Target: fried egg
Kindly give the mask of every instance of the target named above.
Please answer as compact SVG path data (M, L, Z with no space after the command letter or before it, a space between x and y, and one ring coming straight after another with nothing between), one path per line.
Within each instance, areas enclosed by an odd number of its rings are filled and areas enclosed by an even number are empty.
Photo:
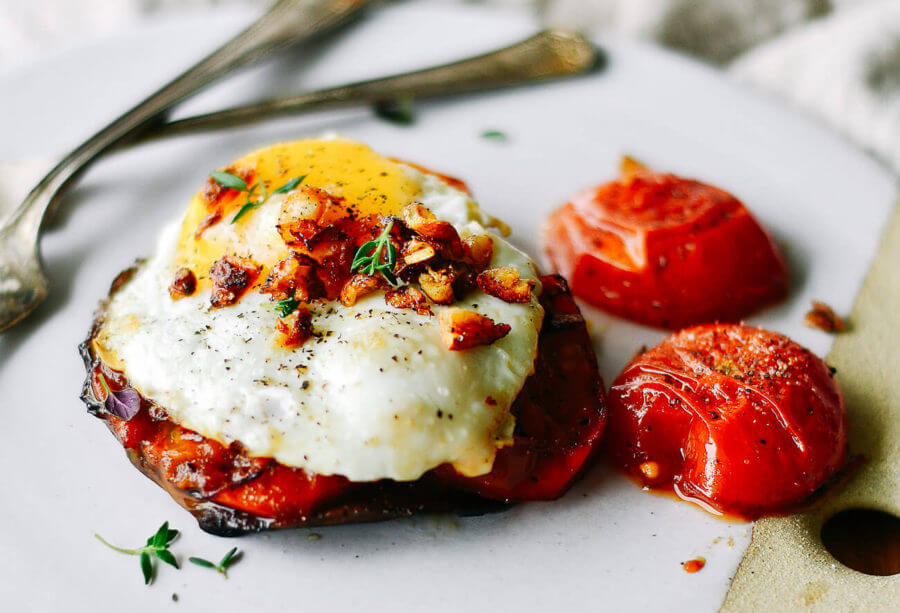
M515 420L509 409L534 366L543 311L537 299L540 283L536 266L528 256L488 228L493 221L457 183L378 154L362 144L335 138L283 143L259 150L236 161L231 168L250 170L269 190L299 176L304 184L343 198L360 214L397 215L408 203L419 203L455 227L461 236L490 234L495 246L490 266L510 266L537 285L528 303L509 303L476 289L451 306L432 305L433 316L386 305L383 290L366 296L350 307L333 300L309 303L315 336L297 349L279 345L275 328L280 317L269 296L252 289L230 307L211 308L208 270L224 254L251 258L266 271L289 252L277 229L278 223L311 215L316 206L301 188L273 195L233 223L234 210L198 237L196 229L207 212L202 192L194 197L184 216L163 231L156 251L109 301L93 346L102 361L126 374L132 386L180 425L226 444L238 441L251 456L270 457L285 465L322 475L341 475L358 482L385 479L409 481L442 464L451 464L461 475L474 476L490 473L497 450L511 444ZM450 351L442 341L437 317L445 308L467 308L511 327L507 335L491 344L461 351ZM197 292L175 301L167 289L181 267L197 272Z

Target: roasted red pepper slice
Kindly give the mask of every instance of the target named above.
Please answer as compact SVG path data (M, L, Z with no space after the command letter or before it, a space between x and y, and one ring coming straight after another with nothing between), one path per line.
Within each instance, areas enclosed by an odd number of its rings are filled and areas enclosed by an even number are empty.
M268 469L252 480L233 488L221 491L212 499L216 502L260 516L286 521L296 520L310 514L328 501L333 500L351 488L353 484L343 477L309 474L302 470L274 463Z

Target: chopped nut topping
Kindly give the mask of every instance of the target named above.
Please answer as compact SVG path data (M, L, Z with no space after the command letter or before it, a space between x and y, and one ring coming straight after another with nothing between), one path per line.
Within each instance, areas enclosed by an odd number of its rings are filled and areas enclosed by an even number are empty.
M423 240L416 239L412 239L404 244L401 250L401 256L405 264L409 266L424 263L434 258L437 252L433 245Z
M507 266L501 266L488 269L477 276L476 280L477 284L485 293L510 303L526 303L531 299L531 295L535 282L530 279L522 280L517 269Z
M480 271L487 267L490 263L493 257L493 241L491 237L487 235L469 235L462 239L463 248L466 259L472 264L475 270Z
M824 303L817 301L812 301L812 309L804 316L804 322L807 326L831 333L839 332L846 329L846 323L835 313L831 307Z
M450 262L438 268L429 268L419 276L418 281L423 290L430 299L439 304L449 304L458 299L474 287L474 281L471 269L468 265L462 262Z
M424 206L418 203L411 203L403 208L401 212L401 217L407 227L415 230L417 226L421 226L432 221L437 221L436 216L428 209Z
M196 290L197 284L197 279L195 275L190 269L184 268L180 268L176 273L173 281L169 288L170 297L174 300L193 295Z
M448 348L455 351L468 349L482 345L488 345L508 334L511 328L508 324L497 324L491 319L475 312L461 309L450 309L440 313L438 317L443 341Z
M401 215L406 226L420 235L441 245L444 257L461 258L463 254L462 242L454 226L448 222L439 220L426 208L420 204L413 203L403 208Z
M281 335L281 344L286 347L291 348L295 348L304 344L308 339L312 337L312 313L306 307L300 307L287 320L279 320L276 325L278 331Z
M330 252L334 244L347 237L335 226L321 226L312 219L301 219L285 224L281 224L277 226L282 238L287 245L312 257L318 259Z
M428 305L425 295L419 290L412 286L405 286L399 289L388 291L385 295L385 303L396 308L415 310L419 315L431 315L432 311Z
M314 274L315 262L308 257L297 253L293 253L273 266L265 282L259 291L271 295L273 301L284 300L290 298L294 298L302 302L307 302L322 295L323 289L318 279Z
M214 263L210 270L210 278L213 284L213 292L211 298L211 305L217 308L231 305L237 302L243 294L253 283L259 274L261 268L248 259L244 259L231 256L226 256Z
M354 274L344 285L340 294L340 302L346 306L352 306L362 297L378 290L386 288L387 284L383 277L363 274Z
M313 219L300 219L284 224L279 224L277 227L282 238L288 246L293 246L302 245L309 248L309 242L313 240L323 229Z
M450 269L447 268L435 270L429 268L426 272L421 273L418 280L423 292L434 302L438 304L452 304L456 299L453 288L453 277L450 273Z
M346 217L347 210L344 198L334 195L323 189L308 185L303 185L300 190L310 199L317 202L317 209L314 217L320 226L329 226L337 220Z

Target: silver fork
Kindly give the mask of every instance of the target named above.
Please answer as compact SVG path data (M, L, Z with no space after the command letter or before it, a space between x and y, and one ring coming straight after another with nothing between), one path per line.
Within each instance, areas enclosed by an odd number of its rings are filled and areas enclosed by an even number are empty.
M47 211L59 197L91 163L111 148L159 122L170 108L225 74L241 66L260 59L294 43L335 27L371 0L278 0L263 16L221 47L112 122L63 158L29 193L0 230L0 331L7 329L28 315L48 294L48 282L42 267L39 245L41 225Z
M123 147L147 140L246 124L273 117L363 102L383 102L407 96L424 98L513 85L586 72L599 64L599 51L582 35L562 30L546 30L511 46L486 54L435 67L257 103L165 123L155 123L151 129L133 133L129 138L117 141L110 147ZM0 331L16 322L13 313L6 315L4 308L28 308L17 317L23 318L44 296L39 297L28 307L22 298L4 303L4 236L0 230ZM32 238L35 259L38 238L36 234ZM36 270L40 273L39 262L35 262ZM42 286L46 294L46 280Z

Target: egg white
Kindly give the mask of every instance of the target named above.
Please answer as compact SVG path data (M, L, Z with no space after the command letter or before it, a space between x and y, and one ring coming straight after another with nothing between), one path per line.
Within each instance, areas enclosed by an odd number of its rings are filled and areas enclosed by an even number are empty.
M164 408L171 420L225 444L238 440L250 455L275 458L280 463L324 475L342 475L353 481L414 480L433 467L449 462L463 475L474 476L490 472L497 449L511 443L515 421L509 409L533 367L544 312L536 298L540 291L537 268L529 257L492 232L495 249L491 265L513 266L538 285L529 304L510 304L476 290L451 307L469 308L512 327L508 335L490 345L463 351L449 351L442 341L436 315L446 307L432 305L436 316L424 316L385 304L383 291L366 297L350 308L334 302L312 304L314 337L295 350L277 344L275 329L278 316L268 296L252 290L231 307L210 309L208 288L180 300L172 300L167 289L174 275L180 221L164 230L156 253L108 303L100 333L105 347L141 394ZM422 187L417 199L440 218L453 223L461 235L486 233L487 218L468 195L436 177L402 165L403 170ZM270 199L247 221L260 249L271 248L274 223L292 195ZM233 232L231 224L221 223L210 230L220 233Z

